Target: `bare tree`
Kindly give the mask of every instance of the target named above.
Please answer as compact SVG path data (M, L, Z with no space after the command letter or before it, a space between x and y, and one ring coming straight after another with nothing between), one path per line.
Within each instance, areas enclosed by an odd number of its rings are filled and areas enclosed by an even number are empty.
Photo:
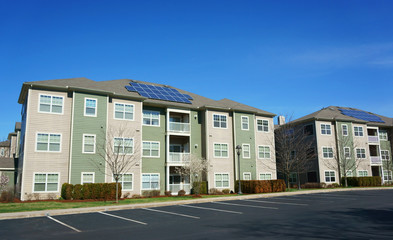
M139 148L140 144L135 141L136 133L131 131L125 126L120 126L116 127L109 127L106 133L102 134L102 138L99 138L97 142L97 154L100 160L106 164L98 163L92 159L93 164L98 168L100 172L114 179L116 183L116 203L118 203L118 184L120 179L134 166L139 162L137 156L139 153ZM110 171L105 171L106 168Z
M183 177L190 177L191 182L194 189L194 191L195 195L199 195L201 191L203 177L207 174L208 167L210 162L206 159L199 157L195 155L191 154L190 157L189 161L186 161L184 165L175 168L175 171Z

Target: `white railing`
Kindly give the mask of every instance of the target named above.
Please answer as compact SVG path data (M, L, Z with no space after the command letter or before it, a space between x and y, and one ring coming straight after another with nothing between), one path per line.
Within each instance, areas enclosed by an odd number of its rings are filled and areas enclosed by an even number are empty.
M377 136L368 136L368 142L376 143L379 142L379 137Z
M182 132L186 133L190 132L190 123L171 122L169 122L169 131L176 132Z
M187 193L190 193L190 184L169 184L169 190L170 190L172 194L176 194L179 192L177 191L183 190Z
M381 158L378 156L370 156L371 164L382 164Z
M173 163L182 163L189 162L190 160L190 153L182 153L174 152L170 152L168 162Z

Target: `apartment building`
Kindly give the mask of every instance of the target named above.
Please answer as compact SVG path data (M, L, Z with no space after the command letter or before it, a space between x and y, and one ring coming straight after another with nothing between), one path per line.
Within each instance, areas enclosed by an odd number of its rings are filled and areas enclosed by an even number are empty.
M339 183L339 175L344 176L343 170L346 176L380 176L384 182L392 181L392 158L391 154L392 146L393 119L372 113L357 109L345 107L330 106L290 122L293 127L297 129L302 128L307 140L312 142L313 148L309 151L314 153L308 171L300 175L300 182L324 182L328 184ZM290 183L298 184L298 174L295 172L290 175Z
M209 159L208 173L204 176L209 188L234 190L234 181L240 179L276 179L273 118L274 114L227 99L217 101L165 85L126 79L97 82L86 78L74 78L23 83L18 102L22 105L21 139L17 180L20 187L20 198L25 201L28 195L38 193L42 199L51 194L60 194L61 185L65 183L78 184L96 182L114 182L107 164L99 150L110 149L118 155L127 155L134 164L121 178L123 193L139 194L150 190L171 191L176 194L180 190L190 191L190 178L177 174L176 167L186 164L192 157ZM236 148L237 144L243 147L240 157L240 176L238 176Z

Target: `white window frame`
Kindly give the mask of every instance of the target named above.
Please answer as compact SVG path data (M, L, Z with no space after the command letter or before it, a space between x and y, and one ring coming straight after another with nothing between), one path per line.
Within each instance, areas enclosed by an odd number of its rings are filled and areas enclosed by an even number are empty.
M142 157L156 158L160 158L160 142L158 141L143 141L142 144ZM158 156L152 156L152 143L157 144L158 144ZM150 154L151 155L144 155L144 143L148 143L150 144L150 148L145 150L149 150Z
M231 187L231 185L230 174L227 172L215 172L214 175L214 186L215 188L226 189ZM217 175L222 175L220 176L227 175L228 175L228 186L217 187L216 180ZM222 180L221 179L222 186L224 182L223 180ZM220 178L222 179L224 178Z
M343 124L341 125L342 129L342 135L344 136L348 136L348 125L347 124ZM346 128L344 131L344 126ZM346 133L346 134L343 133L347 132Z
M142 173L141 180L141 189L144 190L160 190L160 173ZM158 175L158 188L151 188L152 181L151 180L151 176L154 175ZM150 180L149 178L149 180L150 188L143 188L143 175L149 175Z
M161 123L160 118L161 116L160 111L150 110L142 110L142 124L143 126L160 127L160 121ZM144 121L145 117L145 113L149 113L150 114L149 119L151 124L145 124ZM152 122L153 122L152 120L154 119L158 119L158 125L153 125ZM153 118L153 114L151 113L158 113L158 118Z
M5 150L6 149L2 148L0 150L0 156L5 156Z
M84 100L84 116L89 117L97 117L98 103L98 99L94 98L85 97ZM95 109L94 115L87 114L86 112L87 106L86 107L87 100L93 100L95 101L95 105L94 109Z
M251 149L250 144L242 144L242 158L246 159L250 159L251 157ZM245 147L248 147L248 151L246 151L245 152ZM248 152L248 156L245 155L245 153L246 153Z
M64 114L64 97L62 96L47 94L41 93L43 94L39 94L38 101L38 111L39 113L56 114L60 115ZM51 98L50 106L50 110L49 112L43 111L42 112L40 108L41 102L41 96L50 96ZM62 99L62 103L61 108L63 110L59 113L53 112L53 97L57 97Z
M120 174L119 173L120 177L118 183L120 183L122 187L122 192L127 191L133 191L134 187L133 189L134 183L134 174L132 173L126 172L128 173ZM131 189L124 189L124 182L125 182L123 178L123 175L131 175ZM112 178L112 182L116 182L113 176Z
M118 102L114 102L113 109L113 118L117 120L123 120L130 121L134 121L135 117L135 105L133 104L122 103ZM123 105L123 109L122 114L123 112L123 118L117 118L116 115L116 105ZM125 107L127 106L132 106L132 112L128 112L128 113L132 113L132 119L129 119L125 118L127 110L126 112Z
M52 133L42 132L38 132L36 133L35 142L35 151L38 152L58 153L61 153L62 149L62 134L60 133ZM38 135L41 134L47 134L48 136L48 146L47 150L38 150ZM59 147L59 151L50 151L50 136L52 135L60 135Z
M257 129L258 132L264 132L268 133L269 131L269 120L263 119L256 119ZM259 130L259 127L261 127L261 130ZM267 123L267 125L263 124L266 123ZM258 123L261 122L261 124Z
M252 180L252 177L251 172L243 172L243 180ZM249 176L249 179L246 179L246 176Z
M296 172L290 172L289 177L289 179L288 179L290 183L294 183L297 184L298 182L298 173ZM295 181L292 180L295 179Z
M258 145L258 159L271 159L271 153L270 146L264 145ZM268 151L269 157L266 157L267 153L265 151L261 152L261 150L260 152L261 148L265 150L265 148L268 148ZM263 156L261 158L261 154L262 152Z
M248 132L249 128L249 117L247 116L241 116L241 130L247 130ZM247 128L243 128L245 127L242 125L246 123L243 123L243 119L247 119Z
M332 170L325 170L324 173L324 179L326 183L332 183L336 182L337 178L336 175L336 171ZM331 180L332 176L327 176L329 177L329 181L327 181L326 177L327 177L326 173L329 172L329 174L333 172L334 174L334 181Z
M95 172L81 172L81 183L82 185L86 183L94 183L95 181ZM86 181L84 179L84 175L86 174L93 175L93 179L92 182Z
M94 134L83 134L83 136L82 143L83 141L82 148L82 153L87 154L95 154L96 152L96 135ZM86 152L85 149L85 137L94 137L94 148L93 152Z
M368 174L368 170L358 170L358 177L367 177L370 176ZM361 174L361 172L366 173L366 175L364 176L364 174ZM363 176L359 176L362 175L363 175Z
M366 149L364 148L357 148L355 149L356 153L356 158L359 159L366 159ZM359 152L358 154L358 149L360 152L360 153ZM363 149L364 151L364 153L362 151ZM360 154L360 156L359 158L359 154ZM364 155L364 156L363 158L363 153Z
M355 137L364 137L364 131L363 126L354 126L353 129L354 133L353 133ZM362 133L361 134L361 135L358 134ZM356 130L357 129L359 130ZM359 131L360 130L362 131ZM356 135L357 134L359 135Z
M33 175L33 179L32 192L35 193L54 193L59 192L60 174L59 172L34 172ZM46 175L45 186L45 191L35 191L35 183L36 185L35 176L37 174L44 174ZM58 176L57 186L57 190L55 191L47 191L48 181L48 175L50 175L51 174L57 174Z
M346 173L346 177L353 177L353 173L352 170L347 170Z
M122 146L123 150L122 152L119 152L119 155L133 155L135 150L134 148L135 142L134 143L134 138L122 137L114 137L113 142L113 153L116 154L117 154L115 147L116 147L116 139L122 139L122 144L119 146ZM125 146L124 143L125 140L129 140L131 139L132 141L132 153L125 153L124 150L125 149L124 146Z
M333 147L323 146L322 149L322 157L325 159L333 159L334 157L334 152ZM331 152L332 156L330 158L329 154L330 152L328 151L327 150L328 156L326 157L325 158L324 149L331 149Z
M320 124L321 130L321 135L331 135L332 133L332 125L330 124L322 123ZM325 131L325 133L322 132ZM324 130L323 128L324 125Z
M259 180L272 180L272 173L270 172L261 172L263 173L259 173ZM260 179L262 178L261 175L265 175L264 176L265 179ZM266 179L266 176L269 176L270 174L270 178L268 179Z
M229 144L227 143L213 143L213 154L214 158L229 158ZM217 156L216 153L215 145L220 145L220 156ZM222 152L223 154L222 146L225 145L226 145L227 149L227 156L223 156Z
M350 147L344 147L344 158L347 159L351 158L351 154ZM348 157L346 154L346 150L348 150Z
M393 180L392 171L393 170L383 170L383 180L386 181L391 181ZM384 173L386 172L387 174Z
M227 115L221 114L217 114L215 113L212 115L213 121L212 120L213 128L222 129L227 129L228 127L228 119ZM225 127L222 127L222 124L224 121L222 121L221 117L225 117L225 123ZM215 126L215 122L218 122L219 126L217 127ZM215 116L218 116L218 121L215 121Z
M379 129L379 137L380 141L388 141L388 132L385 130L381 129L380 131Z
M381 150L381 159L382 161L386 161L390 160L390 154L389 150Z

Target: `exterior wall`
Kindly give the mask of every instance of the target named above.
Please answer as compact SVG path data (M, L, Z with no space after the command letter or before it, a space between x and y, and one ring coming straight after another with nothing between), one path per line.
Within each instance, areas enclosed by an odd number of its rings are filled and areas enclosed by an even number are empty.
M27 126L24 136L23 155L22 165L23 163L23 170L21 192L21 200L26 200L26 197L33 192L34 173L59 173L59 180L58 191L52 193L59 195L60 193L62 183L68 182L68 169L70 133L72 99L67 97L67 93L41 90L34 90L30 89L28 96L28 110L26 118L26 123L21 126ZM36 139L37 133L54 133L61 134L61 143L60 152L36 152ZM63 96L64 101L62 114L42 113L38 111L39 103L39 94L46 94L50 95ZM41 197L45 198L46 194L40 193Z
M8 189L12 190L14 187L15 178L15 174L14 170L8 170L0 169L0 176L5 175L3 176L7 176L9 180L7 185L5 186L5 190L9 190Z
M363 124L353 123L351 128L352 132L354 131L354 127L359 127L359 126L363 127L364 134L360 138L359 136L355 136L353 132L352 135L353 136L355 149L358 148L365 148L366 150L366 158L364 159L358 160L358 166L354 175L358 176L358 171L361 170L367 170L368 174L368 176L372 176L371 166L370 161L370 155L368 141L367 129L367 125ZM355 156L356 152L354 152Z
M195 156L201 158L203 157L202 152L203 148L202 139L202 120L203 122L202 115L197 111L191 111L190 114L191 134L191 140L190 153Z
M0 155L0 158L9 158L10 156L10 147L0 147L0 151L3 151L3 155Z

